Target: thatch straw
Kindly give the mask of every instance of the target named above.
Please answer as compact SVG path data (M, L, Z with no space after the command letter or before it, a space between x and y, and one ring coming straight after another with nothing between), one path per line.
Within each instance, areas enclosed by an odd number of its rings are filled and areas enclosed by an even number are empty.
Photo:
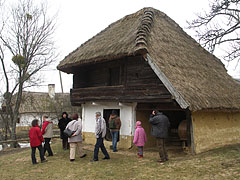
M68 93L55 93L55 97L54 99L50 98L48 93L40 92L32 92L24 91L23 94L22 100L19 111L21 113L19 114L30 113L48 113L57 112L61 110L67 111L69 112L76 111L77 113L78 108L76 107L71 106L70 98L70 94ZM65 102L64 103L64 104L61 103Z
M111 60L137 54L148 54L169 80L174 87L189 105L190 110L194 111L210 109L240 110L240 86L228 75L224 66L219 60L204 49L193 39L189 36L171 19L165 14L153 8L145 8L135 13L127 16L114 23L72 52L59 64L58 69L68 73L73 73L73 68L80 65Z

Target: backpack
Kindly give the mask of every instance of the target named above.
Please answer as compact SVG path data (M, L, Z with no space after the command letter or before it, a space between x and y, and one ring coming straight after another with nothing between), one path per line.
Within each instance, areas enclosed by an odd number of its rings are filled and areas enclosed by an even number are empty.
M117 127L116 128L116 123L115 122L116 118L111 118L109 122L109 128L112 129L116 129Z

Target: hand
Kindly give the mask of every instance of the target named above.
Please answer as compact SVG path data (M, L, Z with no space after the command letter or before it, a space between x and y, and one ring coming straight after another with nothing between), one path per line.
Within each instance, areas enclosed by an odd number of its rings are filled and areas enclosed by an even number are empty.
M152 111L152 114L155 115L155 111Z
M73 134L72 137L76 136L76 134Z

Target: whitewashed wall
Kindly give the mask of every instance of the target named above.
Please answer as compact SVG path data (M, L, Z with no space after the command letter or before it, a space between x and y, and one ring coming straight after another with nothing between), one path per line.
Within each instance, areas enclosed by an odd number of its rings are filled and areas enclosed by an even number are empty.
M17 127L31 126L32 120L37 119L41 122L39 123L41 123L42 114L36 113L23 113L25 114L20 114L20 123L17 123ZM52 113L54 114L48 114L49 118L52 119L54 124L57 124L58 123L58 119L56 118L56 114Z
M120 131L120 134L123 135L132 136L134 131L135 123L136 119L135 109L136 105L135 103L127 104L121 103L119 106L119 103L115 102L109 103L104 102L100 103L96 103L95 105L92 105L92 103L87 103L82 105L82 115L83 131L86 132L95 132L95 113L97 112L101 112L103 116L103 110L106 109L120 109L120 117L122 124Z

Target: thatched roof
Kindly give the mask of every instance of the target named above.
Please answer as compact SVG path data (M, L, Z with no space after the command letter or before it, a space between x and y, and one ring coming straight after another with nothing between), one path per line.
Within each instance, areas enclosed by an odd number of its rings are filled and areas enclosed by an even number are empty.
M19 114L30 113L55 113L59 114L63 111L72 112L76 111L74 112L78 113L76 112L80 109L79 108L71 106L70 98L70 94L68 93L55 93L55 98L50 98L48 93L40 92L30 92L24 91L23 94L22 100L19 111L21 113Z
M182 28L165 14L153 8L145 8L135 13L127 16L114 23L72 52L57 66L59 70L69 73L73 73L73 68L81 65L110 60L140 54L144 56L160 79L163 76L167 78L167 82L165 84L178 102L184 102L182 107L188 107L193 111L208 109L215 109L236 110L240 110L240 87L233 78L228 75L221 61L201 47L196 41L185 33Z

